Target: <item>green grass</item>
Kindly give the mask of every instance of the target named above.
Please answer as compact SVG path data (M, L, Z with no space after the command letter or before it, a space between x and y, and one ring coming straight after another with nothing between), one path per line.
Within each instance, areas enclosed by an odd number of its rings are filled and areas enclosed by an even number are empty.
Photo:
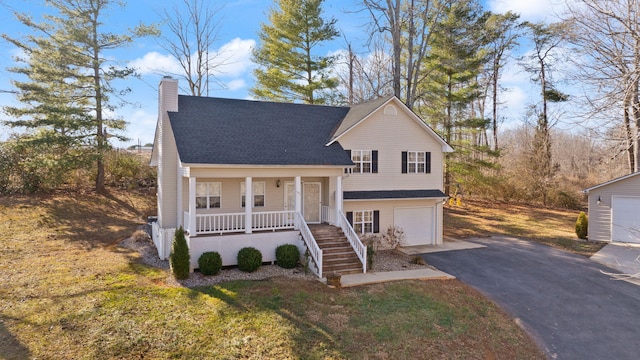
M147 213L153 213L153 199L146 195L131 193L115 193L110 199L90 193L81 195L62 194L45 197L17 197L0 199L0 354L7 359L39 358L43 359L182 358L246 359L461 358L544 358L536 346L508 316L481 295L458 281L411 281L341 289L329 288L317 281L278 278L265 281L238 281L193 289L170 285L168 272L138 263L137 254L113 245L132 232Z

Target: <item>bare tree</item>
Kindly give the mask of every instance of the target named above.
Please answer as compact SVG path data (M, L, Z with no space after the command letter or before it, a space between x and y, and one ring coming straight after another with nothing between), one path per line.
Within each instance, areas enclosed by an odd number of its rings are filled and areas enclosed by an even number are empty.
M384 50L384 46L376 41L370 53L365 56L360 56L351 51L351 46L347 45L349 50L341 60L341 64L347 66L339 66L336 68L338 77L343 88L346 89L348 104L352 105L364 102L385 96L393 93L392 84L391 59Z
M442 12L440 2L428 0L362 0L363 7L370 13L372 21L371 38L384 33L390 34L392 82L393 93L405 103L409 108L413 108L415 102L420 98L419 85L421 78L427 75L422 70L423 60L427 53L431 36Z
M612 117L620 116L619 125L624 135L623 144L627 157L629 172L640 171L639 151L640 146L640 0L584 0L577 3L568 2L568 13L565 20L572 25L572 39L580 56L573 57L577 80L588 86L585 96L590 107L589 117L597 119L599 114L606 114L596 126L605 126L611 123Z
M205 0L182 0L181 8L177 5L160 14L169 31L161 37L161 46L178 61L182 70L182 74L173 74L186 80L190 94L196 96L208 95L210 82L216 82L212 73L215 68L226 64L222 54L212 50L213 45L219 40L219 29L220 23L218 19L220 8L210 6L210 2Z

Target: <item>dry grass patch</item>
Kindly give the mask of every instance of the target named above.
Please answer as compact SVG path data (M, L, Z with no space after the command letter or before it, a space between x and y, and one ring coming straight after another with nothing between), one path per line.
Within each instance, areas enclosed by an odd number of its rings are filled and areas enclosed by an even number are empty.
M590 256L601 249L606 244L595 242L590 242L577 239L575 232L575 224L579 212L565 209L539 208L523 205L474 200L467 200L462 207L446 206L444 212L444 235L456 238L487 237L495 234L506 235L536 241L586 256Z
M115 245L117 241L133 233L147 215L153 213L154 197L143 194L114 192L110 198L92 193L78 195L64 194L30 197L12 197L0 199L0 351L4 358L79 359L142 358L296 359L405 358L543 358L542 354L509 317L475 291L457 281L441 282L404 282L338 290L329 288L316 281L282 278L265 281L240 281L193 289L162 283L169 276L165 271L139 264L136 254Z

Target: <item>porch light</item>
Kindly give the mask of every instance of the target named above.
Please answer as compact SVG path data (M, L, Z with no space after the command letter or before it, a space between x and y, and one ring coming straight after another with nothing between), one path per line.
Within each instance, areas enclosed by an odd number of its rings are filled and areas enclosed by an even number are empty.
M602 201L601 196L598 196L597 203L599 205L600 205Z
M281 185L281 180L279 179L277 179L276 183L276 187L278 187L278 189Z

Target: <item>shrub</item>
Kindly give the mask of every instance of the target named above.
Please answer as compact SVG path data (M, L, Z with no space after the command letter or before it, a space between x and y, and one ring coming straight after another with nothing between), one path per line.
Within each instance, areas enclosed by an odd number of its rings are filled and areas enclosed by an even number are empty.
M300 259L300 252L296 245L290 244L285 244L277 247L276 250L276 259L278 266L286 269L290 269L295 267L298 263Z
M577 235L579 239L587 239L588 233L588 220L586 215L584 212L580 212L580 213L577 219L575 227L576 235Z
M222 260L220 254L217 252L205 252L199 257L198 262L200 272L205 275L214 275L218 274L221 269L222 265Z
M189 277L190 265L190 258L189 249L185 237L183 228L179 227L175 232L174 239L172 246L172 251L170 257L170 266L173 274L176 279L185 279Z
M252 247L246 247L241 249L238 253L237 258L238 266L239 270L246 272L254 272L259 268L262 263L262 255L260 251Z

